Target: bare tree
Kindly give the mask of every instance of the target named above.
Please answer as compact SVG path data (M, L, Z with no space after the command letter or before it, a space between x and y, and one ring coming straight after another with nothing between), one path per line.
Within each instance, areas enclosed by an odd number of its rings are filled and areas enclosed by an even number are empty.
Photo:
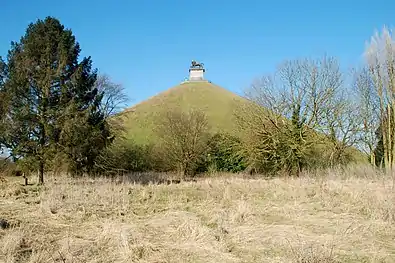
M125 139L126 132L124 123L126 118L127 120L127 115L118 116L119 113L126 107L129 100L128 96L126 95L124 87L120 84L117 84L112 81L108 75L104 74L98 76L95 84L98 89L98 94L103 94L103 98L100 105L100 111L104 113L105 117L110 125L114 134L117 138L117 140L121 139Z
M342 135L343 145L349 145L354 140L349 136L355 125L344 114L350 111L338 98L343 84L343 76L338 63L333 57L324 56L318 60L304 59L288 61L282 64L273 76L267 76L255 82L246 92L246 97L253 103L243 105L243 109L239 109L236 118L241 129L247 132L246 139L249 143L246 147L250 152L250 163L259 162L277 163L277 167L285 165L298 174L308 163L314 153L316 145L325 142L316 132L325 133L329 138L330 134L338 139ZM343 151L345 147L337 147Z
M106 117L110 117L116 114L126 106L126 104L129 100L128 96L125 93L124 87L111 81L108 75L102 75L98 76L95 84L98 89L98 93L104 93L104 95L101 104L101 111L105 113Z
M325 108L325 114L323 119L323 123L331 145L329 159L331 166L338 164L343 164L350 161L351 157L346 150L354 146L355 146L360 138L359 135L361 131L361 119L358 105L355 102L348 90L344 86L344 89L338 91L332 99L331 103Z
M303 59L284 62L273 76L265 77L254 84L246 93L246 97L269 110L275 113L290 119L296 114L301 122L311 128L315 128L325 130L326 126L322 126L326 109L332 106L333 99L342 86L343 82L343 77L336 58L324 56L323 58L315 60L311 59Z
M162 156L169 167L178 171L182 177L193 174L195 168L203 154L207 149L208 131L209 127L206 115L201 111L192 109L188 112L183 112L180 110L175 110L165 111L162 117L162 121L158 126L157 131L156 131L161 143Z
M243 131L241 153L246 158L248 165L247 172L256 172L269 174L273 174L279 171L283 171L289 174L298 175L301 170L305 168L309 149L311 145L312 138L308 129L301 128L300 130L295 129L296 123L293 123L281 116L253 103L242 104L235 112L236 123L242 133Z
M353 87L355 91L355 101L358 108L358 113L353 116L360 119L359 137L360 149L370 156L370 163L374 166L376 162L375 149L376 145L377 147L378 139L376 135L376 131L379 127L380 121L380 105L379 98L368 68L365 67L354 72Z
M380 35L377 30L367 45L365 52L365 55L371 77L378 96L379 101L380 123L384 149L384 161L387 171L391 170L391 169L395 163L395 151L393 133L393 124L395 121L395 39L391 31L384 27Z

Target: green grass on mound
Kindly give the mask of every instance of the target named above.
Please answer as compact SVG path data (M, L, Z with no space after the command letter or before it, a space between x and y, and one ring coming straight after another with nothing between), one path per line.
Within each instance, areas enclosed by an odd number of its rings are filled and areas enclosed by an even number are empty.
M126 110L122 115L125 121L125 127L127 131L127 138L135 141L138 143L143 143L154 142L156 137L153 129L160 120L161 113L171 109L180 108L186 111L190 109L197 109L203 111L207 116L212 132L223 131L235 134L235 124L233 120L233 112L237 105L245 101L245 99L223 88L208 82L185 82L136 105Z

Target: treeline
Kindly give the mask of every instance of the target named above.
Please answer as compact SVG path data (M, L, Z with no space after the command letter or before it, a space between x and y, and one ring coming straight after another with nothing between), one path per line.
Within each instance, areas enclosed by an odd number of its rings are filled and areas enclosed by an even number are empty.
M347 72L341 70L339 62L334 57L324 56L318 59L302 59L286 61L280 65L275 72L256 80L246 92L245 100L234 111L237 129L233 134L212 133L206 115L195 108L187 112L176 108L163 113L155 131L158 142L151 145L139 145L126 138L119 109L127 100L122 87L112 82L108 76L99 74L92 66L92 57L80 58L81 49L71 30L65 28L56 18L48 17L29 25L19 42L12 42L6 59L0 58L0 146L8 152L11 159L21 169L27 172L38 171L39 182L44 183L44 172L67 172L74 175L87 174L119 175L124 173L148 171L177 171L182 177L207 172L248 172L253 173L298 175L305 170L341 165L356 161L366 161L377 167L385 167L389 171L395 162L395 41L386 27L380 34L374 35L365 52L365 63Z

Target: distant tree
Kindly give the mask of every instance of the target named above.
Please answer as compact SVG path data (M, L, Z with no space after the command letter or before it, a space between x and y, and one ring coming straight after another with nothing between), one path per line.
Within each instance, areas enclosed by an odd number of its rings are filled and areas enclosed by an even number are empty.
M122 85L112 82L108 75L103 74L98 76L96 81L95 86L98 90L98 92L103 94L102 100L100 104L100 111L103 112L105 117L107 118L119 113L129 100Z
M56 18L48 17L43 20L38 20L28 26L25 35L21 38L19 43L12 41L7 60L7 78L2 89L9 102L7 106L6 132L5 145L11 150L11 154L17 158L32 158L37 161L39 173L39 183L44 183L44 173L46 161L62 151L66 154L70 163L79 163L89 164L97 151L106 144L108 132L104 113L99 110L103 96L95 86L97 72L92 70L92 62L89 56L84 58L79 62L80 47L71 30L67 29Z
M369 76L372 81L378 101L380 128L379 130L381 133L379 140L382 144L384 164L387 172L391 171L395 163L395 140L393 134L395 119L395 39L392 33L388 28L384 27L381 33L377 32L372 37L366 48L365 53L366 60L369 71Z
M165 111L163 115L156 131L157 134L160 139L161 154L167 166L171 169L177 170L182 177L186 175L193 175L199 163L204 156L208 148L207 144L209 136L208 130L209 126L206 115L201 111L193 109L187 112L173 109L169 111Z
M374 166L377 162L377 157L375 149L382 137L382 132L380 131L380 136L377 135L377 130L380 125L380 104L378 95L374 85L374 82L367 67L364 67L354 72L353 86L355 93L357 110L353 117L359 120L360 129L359 138L360 149L364 151L369 156L370 162Z
M319 131L323 131L328 135L330 148L329 161L331 166L345 164L351 161L353 158L349 151L346 150L351 147L356 146L360 138L361 131L363 131L363 127L361 127L362 117L360 111L361 110L356 102L355 98L350 97L355 95L351 95L347 89L344 86L343 89L336 92L333 97L331 102L325 110L323 121L322 129L316 129Z
M103 74L98 76L94 86L98 89L98 93L103 95L101 102L99 106L99 111L103 113L104 117L109 125L112 133L112 139L116 137L120 139L125 140L125 136L126 132L124 122L127 118L127 115L121 115L122 110L126 107L129 100L128 96L126 95L124 87L120 84L114 83L108 75Z

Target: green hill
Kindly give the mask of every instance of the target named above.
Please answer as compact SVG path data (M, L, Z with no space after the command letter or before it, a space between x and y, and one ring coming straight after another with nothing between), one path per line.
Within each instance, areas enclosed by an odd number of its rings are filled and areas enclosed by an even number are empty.
M202 110L207 116L210 127L213 132L221 131L228 132L232 134L236 134L233 118L233 111L236 105L242 103L245 99L219 86L209 82L201 81L182 83L163 92L126 110L122 114L125 127L127 131L127 138L140 143L154 142L155 136L153 129L160 118L160 114L169 109L173 109L179 107L184 110L188 110L192 108Z

